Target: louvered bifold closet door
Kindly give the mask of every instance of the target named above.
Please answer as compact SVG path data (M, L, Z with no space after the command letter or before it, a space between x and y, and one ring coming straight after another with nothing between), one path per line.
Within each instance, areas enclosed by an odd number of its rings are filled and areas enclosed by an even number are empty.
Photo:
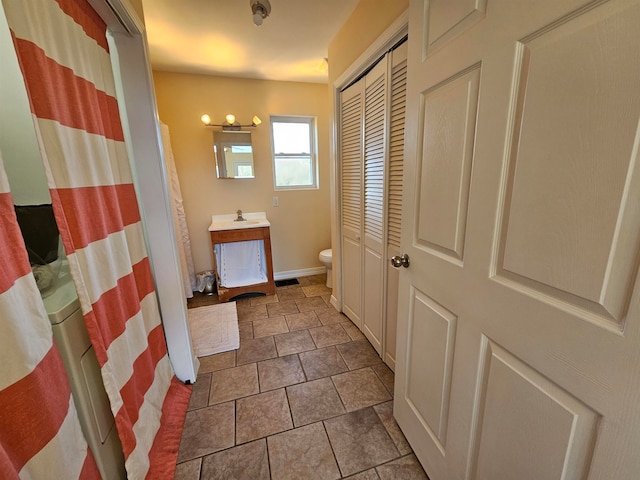
M362 214L363 210L362 191L362 121L364 101L364 80L360 80L341 93L340 132L341 184L341 209L342 261L343 311L358 327L362 328L361 316L362 308Z
M407 61L407 43L405 42L391 52L391 63L389 133L388 177L387 232L387 258L401 254L400 245L402 222L403 165L404 155L404 135L406 100ZM384 360L391 368L395 369L398 294L399 270L393 267L387 261L387 296L385 333L385 351Z
M387 73L387 63L386 58L376 65L365 77L364 136L364 247L363 255L364 269L363 301L364 309L362 330L378 353L382 353L383 325L385 301L384 289L385 253L385 184L386 180L385 163L387 151L386 133L387 105L386 77Z

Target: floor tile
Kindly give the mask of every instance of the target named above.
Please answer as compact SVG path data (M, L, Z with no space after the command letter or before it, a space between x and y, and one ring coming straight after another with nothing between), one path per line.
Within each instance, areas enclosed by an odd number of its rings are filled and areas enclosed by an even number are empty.
M331 306L323 309L316 309L315 311L319 319L323 325L327 325L340 323L349 321L348 318L339 312Z
M308 298L303 298L294 300L300 312L312 311L316 309L323 309L327 307L324 301L321 297L312 297Z
M178 454L178 462L192 459L234 446L234 402L229 402L224 404L217 405L187 412Z
M187 410L192 410L208 406L209 400L209 393L211 382L211 374L205 374L203 375L198 375L195 383L192 387L192 392Z
M327 480L339 479L341 476L330 446L327 435L321 422L282 433L268 438L269 457L272 471L272 479L280 480L318 479Z
M299 311L294 300L290 300L286 301L281 301L277 303L267 304L267 310L269 317L281 316L287 314L299 313ZM282 293L278 295L282 297Z
M286 320L290 331L292 331L320 326L321 324L315 312L311 311L307 311L302 313L285 315Z
M258 375L255 362L250 364L244 365L212 373L211 388L209 398L209 402L211 405L225 402L259 393Z
M345 413L344 407L337 392L333 383L329 377L292 386L286 388L294 424L297 427L327 419Z
M252 297L250 296L245 296L246 294L242 295L234 298L233 301L235 301L238 308L242 306L244 307L251 306L251 301Z
M360 330L344 315L331 306L331 290L325 287L326 274L299 278L300 284L277 288L275 296L248 296L237 299L241 349L200 358L199 376L193 388L176 467L175 480L228 479L338 478L342 475L355 480L373 480L426 478L392 415L394 372L385 365ZM188 301L189 308L219 303L217 296L198 296Z
M308 331L309 330L301 330L274 336L275 343L277 348L278 355L283 356L315 349L316 347Z
M266 439L261 439L256 441L238 446L227 450L210 455L204 458L202 466L202 478L208 480L270 480L270 474L266 443Z
M353 475L354 476L345 477L345 480L379 480L379 477L375 469L370 469L363 472Z
M239 444L243 443L287 430L293 428L293 425L284 388L272 391L241 399L236 401L236 443Z
M268 317L266 305L250 306L239 304L237 306L238 322L252 321Z
M305 277L307 281L307 285L325 285L326 283L327 278L326 273L322 273L324 274L313 275Z
M317 284L313 285L307 286L302 287L304 292L307 297L319 297L323 295L331 294L333 292L324 284ZM321 299L324 302L325 301Z
M201 374L233 367L236 365L236 350L225 352L204 357L199 357L200 365L198 373Z
M275 303L279 301L279 297L276 295L257 295L259 296L252 297L250 303L252 307L255 306L268 304L273 303Z
M345 316L346 321L341 325L345 330L352 340L356 341L361 340L365 340L366 338L362 332Z
M375 410L390 436L396 447L401 455L406 455L413 452L405 437L393 416L393 402L389 401L378 405L373 406Z
M387 389L392 396L394 391L394 373L388 366L383 363L371 366L372 369L380 379Z
M262 392L284 387L305 381L305 376L297 355L296 354L263 361L258 363L258 367L260 390Z
M361 369L340 374L332 377L333 382L347 411L351 411L378 404L389 400L392 398L384 386L375 374L370 368Z
M305 352L299 354L300 359L308 381L345 372L349 370L335 346L333 346L322 349Z
M280 316L254 321L253 326L254 338L256 338L278 334L289 332L289 330L286 322L284 316Z
M321 348L351 341L350 337L345 331L340 324L333 324L309 329L309 332L318 348Z
M354 370L381 363L383 361L367 340L356 341L336 346L350 370Z
M429 480L423 469L417 460L416 456L412 454L378 467L376 469L381 480Z
M363 471L394 459L400 455L374 410L370 407L324 421L325 426L339 466L343 476L346 476Z
M301 299L306 297L303 290L301 286L292 286L287 289L283 291L277 292L280 299L280 303L291 301L298 299Z
M277 357L277 352L275 346L274 340L272 336L250 339L242 342L237 352L237 364L240 365L255 362Z
M253 322L243 322L238 324L239 330L240 341L241 343L245 340L252 339L254 338L253 329Z
M177 465L174 475L174 480L200 480L200 475L202 459L198 458Z

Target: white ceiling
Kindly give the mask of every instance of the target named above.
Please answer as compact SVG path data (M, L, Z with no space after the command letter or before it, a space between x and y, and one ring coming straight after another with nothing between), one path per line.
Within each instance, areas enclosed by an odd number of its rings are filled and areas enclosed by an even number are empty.
M328 45L354 9L359 0L270 0L272 8L270 16L265 19L262 26L257 27L253 24L250 0L143 0L143 5L152 66L156 70L275 80L327 83L327 72L318 70L322 60L328 56Z

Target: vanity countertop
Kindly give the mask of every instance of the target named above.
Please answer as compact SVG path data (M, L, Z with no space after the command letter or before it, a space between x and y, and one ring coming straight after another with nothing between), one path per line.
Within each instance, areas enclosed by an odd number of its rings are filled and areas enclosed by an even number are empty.
M244 221L236 221L237 214L212 215L212 222L208 229L211 233L213 231L232 230L263 227L270 227L270 223L267 218L265 212L249 212L242 214Z

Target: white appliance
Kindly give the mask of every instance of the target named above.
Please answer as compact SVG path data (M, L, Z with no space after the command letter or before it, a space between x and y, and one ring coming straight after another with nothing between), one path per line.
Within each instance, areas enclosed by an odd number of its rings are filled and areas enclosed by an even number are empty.
M55 290L44 298L45 307L52 325L54 338L59 349L70 380L72 393L83 432L96 461L101 476L106 480L126 479L122 447L116 430L115 423L103 383L98 362L87 332L74 285L69 274L67 259L55 261L61 263L60 272Z

